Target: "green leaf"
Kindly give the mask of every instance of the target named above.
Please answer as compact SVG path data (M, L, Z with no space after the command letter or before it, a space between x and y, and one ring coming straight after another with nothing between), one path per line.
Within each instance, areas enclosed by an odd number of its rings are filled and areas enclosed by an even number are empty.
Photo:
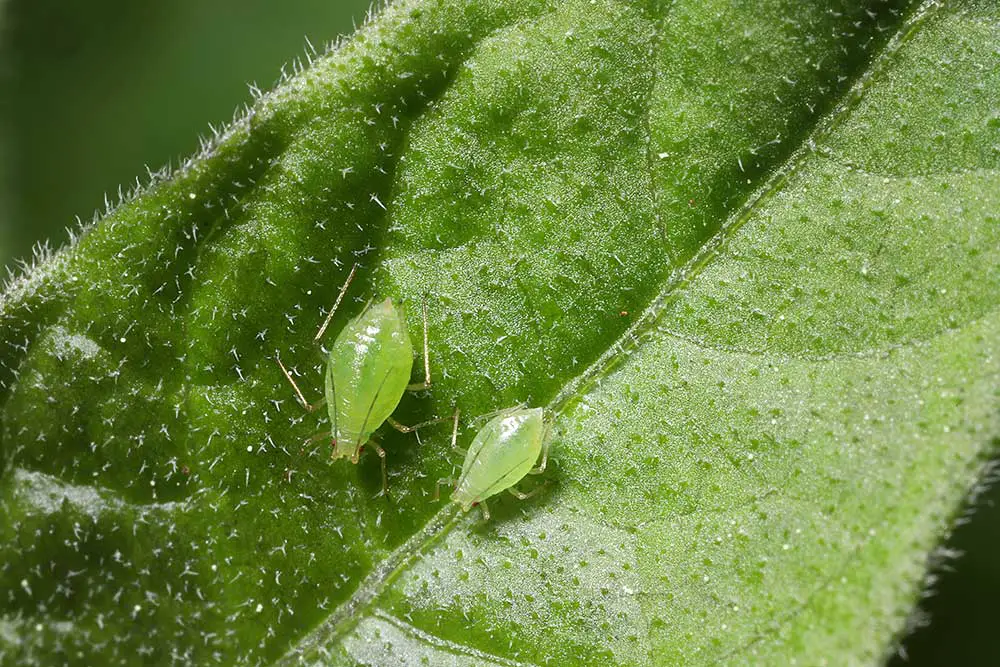
M8 289L1 307L3 400L0 655L13 662L137 663L555 665L878 663L919 596L926 560L976 479L998 433L1000 248L1000 55L995 46L1000 10L991 2L928 3L632 3L607 0L413 1L394 4L347 43L283 84L181 171L157 181ZM320 395L322 358L310 342L353 262L362 264L334 331L373 294L429 305L434 389L403 401L397 416L406 423L449 413L455 403L467 417L523 401L548 407L554 420L550 466L540 493L526 502L496 498L489 523L432 501L434 482L458 465L444 425L413 435L379 434L389 458L390 497L381 497L378 457L329 464L325 446L301 444L326 421L300 410L274 361L279 352L311 399ZM467 420L459 438L467 444L476 428Z

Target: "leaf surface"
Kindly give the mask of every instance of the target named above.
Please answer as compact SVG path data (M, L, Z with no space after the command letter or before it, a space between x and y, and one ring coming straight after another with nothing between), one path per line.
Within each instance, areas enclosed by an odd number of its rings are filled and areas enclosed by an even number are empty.
M393 4L348 42L259 101L250 114L172 177L159 180L8 290L2 306L3 478L2 656L13 661L512 665L876 663L888 650L918 595L926 560L976 479L997 435L1000 158L998 12L994 3L759 3L500 0L474 3L414 1ZM374 294L430 310L432 392L404 398L396 416L407 424L460 409L467 417L521 402L547 406L553 416L552 457L540 494L525 502L497 498L490 523L432 501L434 483L459 465L444 425L413 435L379 433L389 457L390 497L381 497L378 458L329 464L325 445L303 444L327 420L301 411L274 360L280 354L310 399L320 397L323 360L311 339L355 261L360 275L333 321L334 332ZM467 421L459 437L470 442L476 425Z

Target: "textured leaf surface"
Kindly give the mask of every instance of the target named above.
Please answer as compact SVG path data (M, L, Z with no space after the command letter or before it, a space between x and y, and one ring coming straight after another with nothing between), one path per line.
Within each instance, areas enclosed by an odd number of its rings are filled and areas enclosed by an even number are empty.
M177 174L150 187L7 292L2 307L3 456L0 590L4 591L0 646L5 661L93 664L160 662L501 665L877 663L916 600L927 555L948 526L997 436L1000 161L1000 11L989 1L911 7L889 3L522 2L398 2L343 47L258 102L253 113ZM489 524L432 501L434 482L457 466L445 426L426 430L420 438L385 432L392 495L381 498L378 458L329 465L324 446L302 444L324 421L299 409L273 361L279 351L309 395L319 397L322 366L311 338L353 262L363 266L335 330L373 294L429 305L434 389L403 401L398 418L417 422L460 406L467 416L524 401L555 413L548 484L530 501L498 500Z

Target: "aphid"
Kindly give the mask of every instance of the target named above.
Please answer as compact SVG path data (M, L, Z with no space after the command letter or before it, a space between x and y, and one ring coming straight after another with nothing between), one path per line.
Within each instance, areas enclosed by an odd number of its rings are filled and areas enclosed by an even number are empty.
M545 423L543 409L518 406L503 411L488 422L476 435L466 454L461 473L450 499L466 511L475 505L480 505L485 519L489 519L489 511L486 503L487 499L505 490L522 500L534 494L538 490L525 494L512 487L529 474L539 474L545 470L548 452L548 428ZM441 484L455 482L450 479L441 479L434 494L437 498ZM451 439L454 448L457 437L457 418ZM533 467L540 454L542 458L538 467Z
M335 340L328 353L325 376L325 397L315 404L309 404L280 358L276 359L284 375L292 386L301 405L310 412L326 402L333 430L319 435L332 437L332 460L346 458L356 464L364 446L370 445L381 459L383 494L387 489L385 450L370 437L385 421L401 432L411 432L426 425L444 420L435 419L412 426L406 426L390 418L406 390L419 391L431 386L428 350L426 304L423 309L424 337L423 355L425 378L423 382L410 384L414 355L414 351L408 332L403 309L388 299L376 304L369 302L361 313L347 323ZM322 337L356 273L357 267L355 263L334 305L314 339L317 343Z

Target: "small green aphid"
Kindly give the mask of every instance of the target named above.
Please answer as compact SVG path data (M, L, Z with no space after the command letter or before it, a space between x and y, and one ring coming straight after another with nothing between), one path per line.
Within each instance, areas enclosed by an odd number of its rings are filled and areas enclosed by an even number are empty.
M335 340L328 353L325 376L325 397L315 404L309 404L280 358L276 359L283 373L293 388L300 404L310 412L326 402L333 429L309 440L332 437L332 460L346 458L356 464L364 446L370 445L381 459L383 494L387 489L385 450L370 437L385 421L401 432L411 432L426 425L443 421L439 418L408 427L390 418L406 390L419 391L432 386L428 355L426 304L423 309L424 335L423 353L425 377L423 382L410 384L415 352L409 336L403 309L387 299L377 304L369 303L359 315L348 322ZM333 307L313 340L318 342L322 337L356 273L357 267L355 263Z
M435 494L438 498L441 483L455 484L451 499L465 511L476 505L480 506L486 520L490 515L486 503L487 499L505 490L522 500L536 493L538 489L528 494L523 493L512 487L529 474L539 474L545 470L548 452L548 428L545 423L543 409L518 406L501 412L487 423L476 435L466 454L461 474L457 481L446 479L439 480ZM457 438L457 418L452 439L453 448ZM533 467L540 454L542 458L539 466Z

